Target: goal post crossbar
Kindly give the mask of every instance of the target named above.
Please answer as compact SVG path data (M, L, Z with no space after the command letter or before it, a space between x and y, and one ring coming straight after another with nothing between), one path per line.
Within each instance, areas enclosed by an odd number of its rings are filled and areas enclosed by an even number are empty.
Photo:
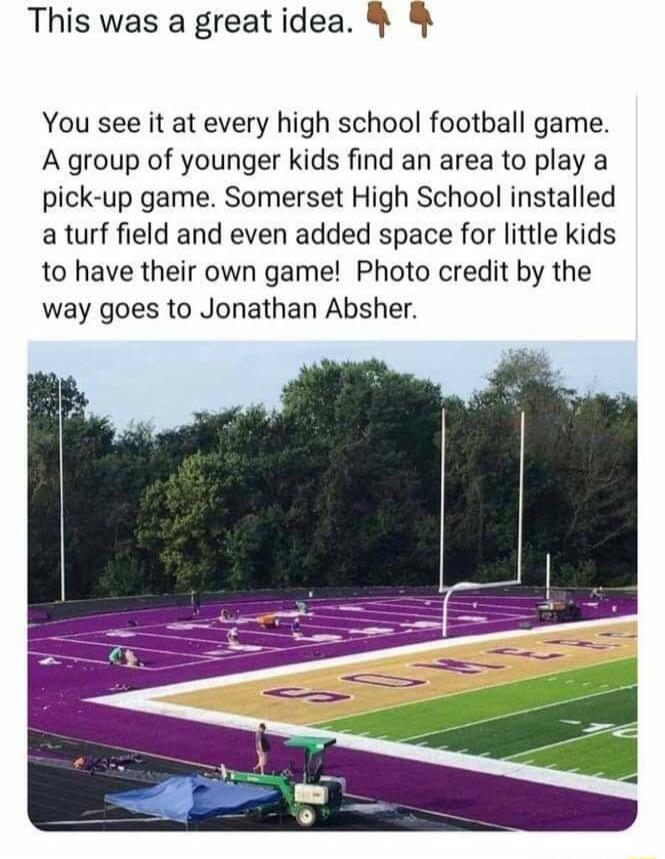
M447 638L448 628L448 604L453 594L460 591L473 589L476 590L510 586L520 584L519 579L515 579L506 581L484 583L462 582L458 582L448 587L443 600L442 617L442 638Z

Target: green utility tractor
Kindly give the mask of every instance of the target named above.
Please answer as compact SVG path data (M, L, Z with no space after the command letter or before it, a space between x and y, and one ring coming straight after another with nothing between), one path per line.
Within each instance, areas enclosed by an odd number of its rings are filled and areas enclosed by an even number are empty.
M273 788L281 793L281 803L279 807L262 811L275 811L292 815L301 827L309 828L320 822L326 821L338 812L341 805L345 787L345 781L342 777L324 775L324 762L326 750L335 744L337 740L318 737L295 736L285 741L285 746L304 750L304 762L301 780L292 766L278 774L266 775L228 770L222 766L222 777L225 781L238 784L247 783Z

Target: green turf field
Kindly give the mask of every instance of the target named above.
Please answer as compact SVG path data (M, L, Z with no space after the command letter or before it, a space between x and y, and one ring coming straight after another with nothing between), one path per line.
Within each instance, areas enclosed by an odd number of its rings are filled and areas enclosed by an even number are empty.
M636 772L636 752L637 730L636 722L620 726L617 725L567 741L511 757L514 761L540 766L584 773L608 778L629 780Z
M636 773L636 659L630 658L587 668L560 672L539 678L512 682L321 723L316 727L470 754L496 758L617 779L628 779Z

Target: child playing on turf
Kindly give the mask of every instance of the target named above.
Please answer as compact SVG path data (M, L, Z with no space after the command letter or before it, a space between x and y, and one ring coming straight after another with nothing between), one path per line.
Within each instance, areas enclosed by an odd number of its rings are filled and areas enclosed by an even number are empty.
M122 665L124 661L124 652L122 647L116 646L110 652L108 656L108 660L111 665Z
M123 649L122 647L116 646L109 652L108 660L111 665L117 665L131 667L141 667L142 663L131 649Z
M141 667L142 664L136 655L131 649L127 648L124 652L124 662L126 666L131 667Z
M239 640L238 628L234 626L228 631L227 636L227 641L230 647L233 647L237 645Z
M298 617L294 617L291 627L291 631L294 638L299 638L301 633L300 630L300 621Z

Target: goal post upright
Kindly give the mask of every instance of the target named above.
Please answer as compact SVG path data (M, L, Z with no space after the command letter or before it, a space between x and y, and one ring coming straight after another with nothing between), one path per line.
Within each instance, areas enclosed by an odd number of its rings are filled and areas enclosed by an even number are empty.
M59 527L60 549L60 598L63 604L66 600L65 546L64 511L64 473L63 450L63 424L62 401L62 380L58 377L58 449L59 471Z
M523 506L524 494L525 425L525 413L522 409L520 416L520 441L517 552L517 563L516 578L508 581L477 583L465 581L455 583L446 587L444 583L444 559L445 529L444 524L445 502L445 454L446 438L445 409L442 409L441 422L441 486L440 521L439 594L444 595L442 602L442 615L441 622L442 638L447 638L448 628L448 605L453 594L461 590L476 589L484 589L520 585L522 581ZM549 580L550 556L548 552L547 559L547 588L549 594Z
M441 463L440 486L440 535L439 558L439 594L443 594L444 590L444 554L445 532L445 468L446 464L445 460L446 448L446 415L445 408L441 409Z
M525 412L521 410L520 425L520 447L519 470L518 518L517 549L517 582L522 583L522 551L523 529L523 507L524 485L524 465L525 443Z
M550 596L551 576L551 554L548 552L546 555L546 589L545 598L549 600Z

